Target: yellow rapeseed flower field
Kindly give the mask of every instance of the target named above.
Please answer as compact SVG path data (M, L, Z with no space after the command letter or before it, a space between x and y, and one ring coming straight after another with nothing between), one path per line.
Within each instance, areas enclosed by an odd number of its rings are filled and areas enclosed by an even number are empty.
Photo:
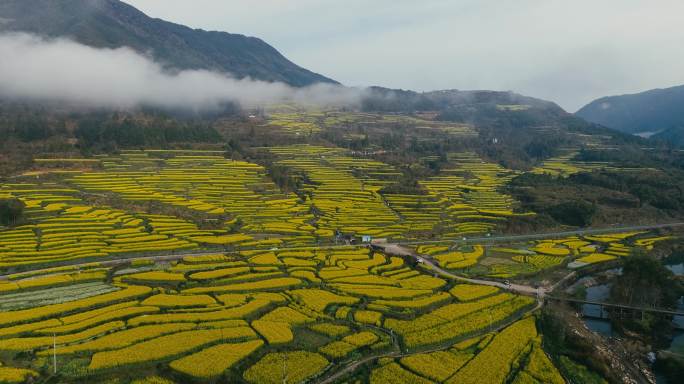
M132 345L118 350L99 352L93 355L88 369L96 370L156 361L174 357L192 351L205 345L217 342L252 338L256 336L252 328L242 327L234 328L185 331L160 337Z
M201 351L173 361L170 363L170 367L175 371L200 379L210 379L218 377L224 372L263 346L263 341L259 340L253 340L240 343L235 343L221 344L207 348Z

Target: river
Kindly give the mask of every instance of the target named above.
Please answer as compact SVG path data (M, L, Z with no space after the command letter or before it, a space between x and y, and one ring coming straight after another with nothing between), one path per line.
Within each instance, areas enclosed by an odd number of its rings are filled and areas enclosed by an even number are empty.
M593 331L602 335L610 337L612 336L612 327L610 322L608 319L608 314L601 306L592 304L584 304L582 308L582 312L585 316L584 321L588 328ZM592 301L603 302L609 298L610 292L610 284L602 284L586 288L586 300Z

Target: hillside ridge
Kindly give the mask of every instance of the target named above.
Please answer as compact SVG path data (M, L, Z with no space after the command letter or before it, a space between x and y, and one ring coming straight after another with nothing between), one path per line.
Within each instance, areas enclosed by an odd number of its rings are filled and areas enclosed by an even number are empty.
M282 82L294 86L305 86L317 83L338 83L331 79L298 66L286 58L274 48L259 38L224 32L196 29L148 16L134 7L118 0L7 0L0 3L0 32L24 32L52 38L61 37L69 38L86 45L101 48L117 48L125 45L139 52L151 54L153 58L169 69L183 70L190 69L203 69L230 73L239 79L247 77L270 82Z
M681 107L684 102L684 85L667 88L659 88L637 93L603 97L593 101L579 110L576 115L586 120L628 133L656 133L674 129L681 129L684 125L684 111Z

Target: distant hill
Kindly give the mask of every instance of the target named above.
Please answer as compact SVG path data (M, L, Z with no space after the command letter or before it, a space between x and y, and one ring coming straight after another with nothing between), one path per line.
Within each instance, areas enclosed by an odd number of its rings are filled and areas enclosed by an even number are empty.
M576 115L592 122L631 134L664 132L671 129L675 131L663 136L672 136L679 132L684 131L684 85L670 88L652 90L636 94L606 97L596 100L579 110Z
M513 92L505 91L475 90L462 90L452 89L418 93L414 91L391 89L380 87L371 87L367 96L363 101L363 108L369 110L393 112L399 111L408 112L423 110L435 110L444 111L461 106L469 106L469 110L476 106L489 106L497 108L501 111L516 109L519 111L533 108L552 109L558 113L567 114L558 106L552 102L521 95Z
M480 153L486 154L490 160L494 160L510 168L523 168L531 162L557 154L561 148L582 147L588 136L608 138L611 145L634 145L644 141L641 138L625 134L585 120L565 111L555 103L506 91L474 90L469 91L457 90L444 90L428 92L420 92L372 87L362 101L362 109L368 112L393 113L405 113L431 116L438 121L459 123L477 127L480 141L479 146Z
M399 90L376 87L372 87L362 102L362 109L371 112L414 113L432 111L436 120L465 123L477 126L481 136L487 137L486 131L500 138L504 136L514 141L525 139L540 139L544 136L556 137L570 131L583 133L614 136L631 141L628 135L621 134L597 124L588 122L564 110L555 103L507 91L473 90L468 91L458 90L444 90L418 93L408 90Z
M295 86L304 86L319 82L337 83L331 79L297 66L282 55L274 48L258 38L223 32L216 32L193 29L159 19L151 18L135 8L118 0L1 0L0 5L0 32L19 31L51 37L68 37L88 46L113 48L127 46L144 53L150 52L156 60L170 68L181 69L204 69L228 72L239 78L249 77L266 81L279 81Z

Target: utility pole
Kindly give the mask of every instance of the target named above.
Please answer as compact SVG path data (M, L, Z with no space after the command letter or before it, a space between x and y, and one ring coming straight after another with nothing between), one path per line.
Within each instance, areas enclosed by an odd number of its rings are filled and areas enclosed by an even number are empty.
M53 333L53 362L54 374L57 374L57 363L56 344L56 335L57 334Z
M285 354L283 354L282 357L282 365L283 363L282 370L282 382L283 384L287 384L288 379L287 376L287 358Z
M492 331L493 321L493 317L491 312L491 308L488 308L488 313L490 320L489 327L488 325L489 331L490 334Z

